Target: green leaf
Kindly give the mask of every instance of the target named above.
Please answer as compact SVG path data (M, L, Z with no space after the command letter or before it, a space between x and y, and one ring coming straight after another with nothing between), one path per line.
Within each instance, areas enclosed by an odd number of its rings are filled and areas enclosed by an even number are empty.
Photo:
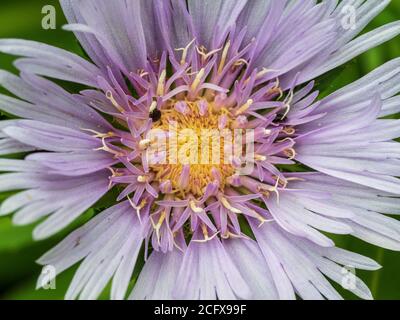
M33 244L32 236L33 226L16 227L12 225L11 219L7 218L2 218L0 221L0 252L7 251L15 251L19 249Z

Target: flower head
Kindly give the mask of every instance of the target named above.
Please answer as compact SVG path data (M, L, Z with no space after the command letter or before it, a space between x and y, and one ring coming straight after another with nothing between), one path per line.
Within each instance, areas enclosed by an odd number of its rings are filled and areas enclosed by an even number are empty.
M113 203L38 260L41 265L54 265L58 274L83 259L66 295L67 298L96 299L112 278L111 298L124 299L142 246L146 260L130 298L256 299L295 298L296 294L303 299L341 298L326 278L339 282L342 265L371 270L380 266L370 259L338 248L326 233L349 234L385 248L400 250L399 223L383 214L399 212L399 148L394 139L400 136L399 121L381 118L399 111L397 83L400 75L400 61L393 60L356 82L321 100L311 80L400 33L400 24L395 22L356 38L363 27L387 5L388 1L366 0L353 5L359 20L354 28L343 28L343 7L353 1L255 1L139 0L119 1L97 0L62 0L61 4L70 23L64 29L73 30L92 62L66 51L32 41L0 39L0 52L25 56L15 62L21 73L20 77L1 71L0 84L21 99L0 96L0 109L21 118L1 122L1 154L29 152L24 160L0 159L1 175L0 190L23 190L5 200L0 209L1 215L15 212L14 223L25 224L47 217L34 231L35 238L42 239L64 228L112 189L118 193ZM73 95L42 76L80 83L88 87ZM358 278L351 290L361 298L372 298L368 289Z

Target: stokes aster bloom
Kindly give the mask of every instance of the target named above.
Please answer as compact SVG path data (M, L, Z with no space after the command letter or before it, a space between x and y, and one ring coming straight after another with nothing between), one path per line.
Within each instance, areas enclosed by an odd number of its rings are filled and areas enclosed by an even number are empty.
M66 51L32 41L0 39L0 52L23 56L14 63L21 72L20 77L1 70L0 84L19 99L0 95L0 109L19 118L0 122L1 135L0 154L28 153L24 160L0 159L0 191L20 190L1 204L0 215L13 214L13 222L21 225L43 220L34 230L35 239L46 238L63 229L96 203L111 189L118 191L115 201L38 260L41 265L53 265L58 274L82 260L65 298L96 299L111 280L111 298L154 299L302 299L341 299L329 280L342 284L343 266L376 271L380 266L370 259L336 247L326 233L349 234L384 248L400 251L400 223L384 214L400 214L400 145L392 139L400 137L400 122L383 117L400 112L400 59L391 61L354 83L321 100L312 80L400 33L400 23L394 22L356 38L366 25L387 6L390 1L317 0L117 0L62 0L61 4L69 22L65 29L73 31L92 62ZM244 151L233 153L227 162L223 155L229 145L227 137L217 149L222 151L216 161L203 161L191 156L206 132L239 132ZM83 84L87 89L72 94L46 78L53 78ZM128 288L143 245L146 260L130 295ZM355 284L348 289L361 298L373 298L361 279L355 278ZM350 29L343 26L343 13L350 4L357 21ZM158 143L153 131L165 133L167 147L148 156ZM249 151L245 132L252 132L254 153Z

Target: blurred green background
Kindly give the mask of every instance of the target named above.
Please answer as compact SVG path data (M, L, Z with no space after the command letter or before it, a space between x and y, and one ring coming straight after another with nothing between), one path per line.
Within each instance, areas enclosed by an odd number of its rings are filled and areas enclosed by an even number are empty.
M65 272L57 278L55 290L35 290L35 283L41 269L33 262L67 234L69 230L57 236L42 242L32 242L31 233L34 226L22 227L12 227L9 217L0 218L0 299L62 299L73 274L74 269ZM57 1L41 0L28 1L24 0L0 0L0 38L21 38L40 41L60 47L84 55L74 37L72 33L61 30L61 26L66 22ZM357 275L364 280L371 289L375 299L400 299L400 253L393 252L368 245L351 237L335 237L336 243L342 247L368 256L378 261L384 267L378 272L366 272L358 271ZM390 59L400 56L400 36L393 40L364 54L350 63L332 73L320 83L320 87L325 95L359 78ZM400 18L400 0L393 0L389 7L371 23L367 30L371 29ZM42 15L41 11L43 6L51 3L57 10L57 30L42 30L41 25ZM15 71L12 65L13 57L0 54L0 68ZM354 296L339 289L346 299L354 299ZM94 212L88 211L78 224L89 218ZM0 201L4 198L8 195L0 195ZM0 89L0 93L5 93L4 89Z

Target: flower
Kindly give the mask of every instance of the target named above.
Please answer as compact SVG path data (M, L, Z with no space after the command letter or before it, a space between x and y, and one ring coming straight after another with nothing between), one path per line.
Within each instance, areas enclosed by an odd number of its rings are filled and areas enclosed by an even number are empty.
M0 39L0 52L23 56L14 63L21 72L20 77L1 70L0 84L17 97L0 96L0 109L19 118L1 121L1 154L28 153L24 160L1 159L0 191L20 190L3 202L0 209L2 215L14 213L15 224L25 224L44 219L34 230L35 239L46 238L63 229L113 189L119 194L107 207L38 260L40 264L53 266L58 274L82 260L65 298L96 299L111 280L111 299L124 299L128 294L128 288L143 245L146 261L129 296L133 299L287 299L341 299L328 279L341 284L343 266L376 271L380 266L369 258L338 248L326 233L349 234L384 248L400 250L400 224L384 214L400 214L399 145L393 140L400 136L400 121L384 118L400 111L399 97L400 59L392 60L361 79L323 99L319 99L312 80L400 33L400 22L394 22L357 37L361 30L390 3L382 0L350 1L214 0L210 1L156 0L62 0L61 4L70 23L64 28L74 32L91 61L66 51L33 41L9 39ZM240 151L225 158L230 145L229 136L224 136L214 161L199 161L198 144L207 132L238 133ZM47 77L81 84L86 88L72 95ZM347 288L361 298L373 298L362 281L355 276L354 285ZM357 18L355 25L345 29L343 11L349 4ZM37 283L43 285L43 275Z

